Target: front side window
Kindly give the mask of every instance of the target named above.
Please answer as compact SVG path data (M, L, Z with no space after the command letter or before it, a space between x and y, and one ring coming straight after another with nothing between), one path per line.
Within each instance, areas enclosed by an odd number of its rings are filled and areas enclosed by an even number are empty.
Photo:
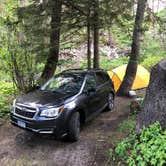
M89 91L87 90L92 89L96 88L96 83L95 76L92 74L88 74L90 75L87 75L86 81L84 89L84 91Z
M62 74L58 76L53 78L46 83L41 89L42 90L50 91L54 92L65 93L78 93L82 85L83 79L84 81L84 76L81 74Z

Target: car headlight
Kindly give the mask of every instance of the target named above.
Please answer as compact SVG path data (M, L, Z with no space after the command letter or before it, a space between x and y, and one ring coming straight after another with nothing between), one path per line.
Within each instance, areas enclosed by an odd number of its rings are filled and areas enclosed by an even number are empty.
M65 109L70 109L68 110L74 109L76 105L74 101L71 102L66 104L62 106L53 108L49 108L41 111L40 116L42 117L46 117L53 118L59 115L61 111L63 111Z
M52 118L58 116L60 112L64 109L64 106L60 106L62 107L54 108L49 108L45 110L42 110L40 114L40 116L44 117L48 117Z

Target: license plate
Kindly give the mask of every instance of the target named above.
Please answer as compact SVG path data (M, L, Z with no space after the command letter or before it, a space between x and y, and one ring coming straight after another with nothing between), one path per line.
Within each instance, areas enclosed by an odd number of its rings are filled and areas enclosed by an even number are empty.
M26 124L22 121L17 120L19 121L17 121L18 126L23 127L21 128L26 128Z

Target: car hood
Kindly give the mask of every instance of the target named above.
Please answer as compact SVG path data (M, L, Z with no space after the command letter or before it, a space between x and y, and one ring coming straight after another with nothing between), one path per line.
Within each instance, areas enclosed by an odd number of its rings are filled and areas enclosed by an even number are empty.
M31 92L25 95L21 96L18 99L17 97L16 103L18 103L34 107L35 107L52 106L62 104L63 101L64 103L64 100L70 97L74 96L74 94L67 94L55 92L51 92L39 90L36 91L32 92Z

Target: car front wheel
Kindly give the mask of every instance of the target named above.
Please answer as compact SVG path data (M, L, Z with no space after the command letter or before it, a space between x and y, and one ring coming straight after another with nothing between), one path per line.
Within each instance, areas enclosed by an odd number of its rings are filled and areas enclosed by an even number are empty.
M76 113L73 113L70 119L68 129L68 137L70 141L74 142L78 140L79 139L80 129L80 116L79 112L74 112Z

